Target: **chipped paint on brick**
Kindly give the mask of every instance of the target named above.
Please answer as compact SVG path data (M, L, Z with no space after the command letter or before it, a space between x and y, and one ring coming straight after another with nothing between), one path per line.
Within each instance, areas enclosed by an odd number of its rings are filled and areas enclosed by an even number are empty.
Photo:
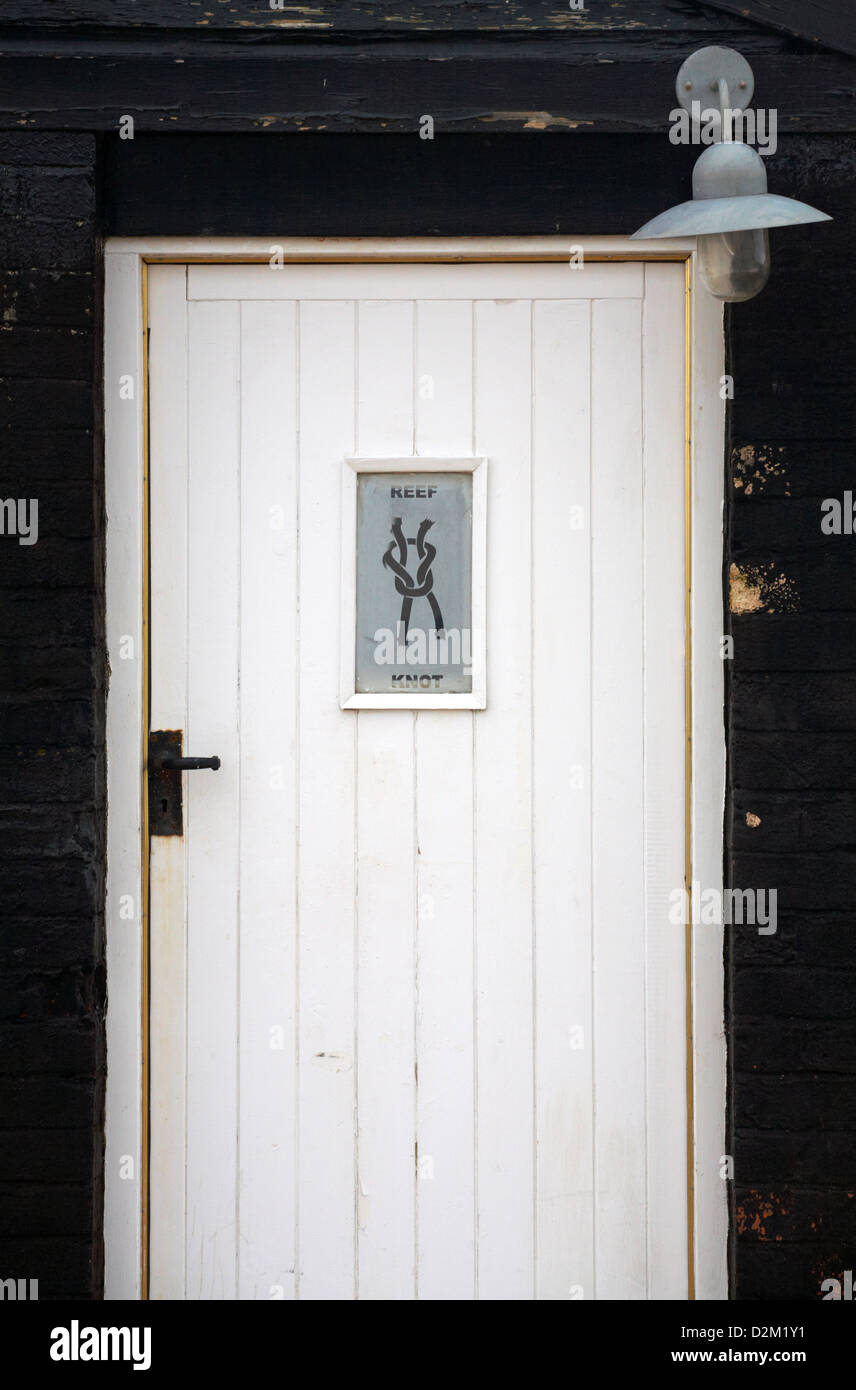
M793 612L797 610L799 597L795 582L779 570L774 562L763 564L731 564L729 571L729 606L731 613L744 615L759 612L772 614Z
M729 606L731 612L743 614L759 611L763 608L760 585L751 582L746 572L732 562L729 572Z
M734 449L731 456L733 487L738 494L746 497L763 493L767 482L771 478L779 478L785 474L785 450L782 446L772 445L750 445L741 446ZM785 482L785 495L790 495L790 485Z
M790 1207L780 1195L773 1193L765 1193L755 1190L750 1190L744 1194L743 1200L735 1208L734 1219L736 1232L742 1236L764 1241L782 1242L783 1234L771 1228L778 1218L789 1217Z

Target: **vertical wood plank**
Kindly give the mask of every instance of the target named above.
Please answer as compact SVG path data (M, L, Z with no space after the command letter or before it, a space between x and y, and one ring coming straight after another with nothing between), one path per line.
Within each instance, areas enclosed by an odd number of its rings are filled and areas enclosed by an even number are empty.
M531 783L530 308L526 301L482 301L475 305L475 452L489 456L487 588L487 709L475 718L475 740L478 1086L478 1289L480 1299L532 1299L534 1291L534 1182Z
M296 1152L296 984L297 510L296 304L259 301L241 305L241 654L240 711L241 745L239 1236L239 1297L249 1299L294 1298L295 1284Z
M646 265L643 329L644 483L645 740L644 799L646 950L646 1052L649 1299L685 1299L687 1295L687 1180L685 1147L679 1140L686 1132L686 998L684 930L669 919L671 891L682 888L685 871L685 772L683 500L684 447L684 266Z
M593 307L592 364L592 526L593 530L592 791L594 982L596 1294L601 1300L646 1298L646 1242L644 936L643 796L643 731L642 622L641 311L640 301L597 301Z
M474 1298L475 1170L473 992L473 714L463 711L424 711L416 715L417 917L417 1175L418 1297L437 1301ZM425 455L469 455L472 445L472 306L466 301L420 301L416 307L416 452Z
M534 303L532 513L533 535L533 810L535 874L536 1070L538 1299L593 1298L592 1164L593 1160L591 972L590 709L590 308L588 302L554 300Z
M359 1297L363 1299L407 1300L415 1296L415 1001L414 716L410 711L363 711L358 717L358 949ZM413 304L405 302L362 301L359 306L358 359L359 404L358 451L373 455L410 454L413 447Z
M237 1060L239 1043L237 1000L240 735L238 723L239 599L239 307L237 303L195 303L189 307L190 336L188 692L187 751L221 756L221 770L184 775L188 835L188 967L187 1042L189 1065L187 1101L187 1296L202 1299L236 1298Z
M415 441L417 454L428 456L468 456L472 449L473 414L472 305L468 300L418 301L415 307L416 323Z
M187 729L188 620L187 490L188 340L185 266L152 267L149 274L150 360L150 603L151 607L150 666L156 678L151 681L150 724L152 729ZM185 1208L187 923L185 837L151 837L149 950L150 954L150 1128L149 1294L154 1299L182 1299L185 1295Z
M355 1297L355 874L355 727L339 706L339 610L338 537L342 459L354 450L354 306L351 302L301 302L299 314L300 410L299 658L300 662L299 751L299 1297L306 1299L344 1300Z

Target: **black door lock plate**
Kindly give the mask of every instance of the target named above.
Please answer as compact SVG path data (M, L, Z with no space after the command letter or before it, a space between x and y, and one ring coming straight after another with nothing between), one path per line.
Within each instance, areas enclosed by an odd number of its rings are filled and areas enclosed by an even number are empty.
M182 755L182 730L150 731L148 750L148 820L150 836L183 835L182 775L180 769L163 767L162 759L166 757L178 758Z

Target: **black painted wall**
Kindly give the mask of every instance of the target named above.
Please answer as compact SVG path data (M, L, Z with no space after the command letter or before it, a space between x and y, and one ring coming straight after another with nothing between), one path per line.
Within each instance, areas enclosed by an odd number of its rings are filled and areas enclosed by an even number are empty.
M53 12L33 0L10 0L0 75L0 497L39 497L39 543L31 548L0 536L2 839L0 843L0 1276L39 1277L41 1297L100 1297L104 1047L104 659L99 246L103 233L271 235L624 233L686 193L695 152L670 146L664 130L676 65L701 42L729 42L747 52L790 128L769 166L772 188L819 204L835 223L773 233L773 278L761 298L727 312L735 399L731 407L723 626L736 640L728 672L729 801L726 819L727 867L733 886L778 889L780 929L774 938L736 929L728 949L731 1151L735 1160L732 1289L736 1298L818 1298L820 1280L856 1264L856 942L853 925L856 706L853 538L820 533L820 500L853 487L856 431L853 231L856 165L853 60L687 0L639 4L631 17L617 0L576 28L551 4L427 3L379 37L372 5L340 6L333 31L273 32L267 5L232 6L204 33L191 6L79 0ZM435 142L419 141L416 128L441 95ZM137 113L135 141L116 138L118 114ZM771 9L798 26L803 8L778 0Z
M100 298L96 142L92 135L0 133L2 222L0 253L0 496L39 499L38 543L21 547L14 536L0 536L0 660L2 667L0 734L0 902L0 1276L39 1279L40 1297L91 1296L101 1288L101 1191L104 1061L104 748L103 523L98 376Z
M851 137L791 137L774 160L775 185L832 213L836 220L816 236L807 228L772 237L774 275L762 297L730 310L731 370L736 378L731 427L728 589L735 646L728 702L729 766L728 862L732 884L778 888L779 931L769 938L734 929L729 974L733 1147L736 1160L734 1293L741 1298L817 1297L821 1281L852 1267L856 1252L856 936L853 913L856 884L856 536L822 534L820 503L856 485L856 266L852 255L856 222L856 141Z

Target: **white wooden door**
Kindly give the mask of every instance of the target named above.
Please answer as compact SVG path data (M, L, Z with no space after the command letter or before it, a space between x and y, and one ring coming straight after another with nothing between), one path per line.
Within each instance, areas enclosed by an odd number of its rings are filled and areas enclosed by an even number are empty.
M163 265L149 269L151 498L151 728L183 730L185 753L221 756L222 769L184 774L184 835L151 840L151 1295L165 1299L678 1299L687 1295L685 933L669 921L669 894L684 883L684 266L632 263L504 264ZM341 489L344 458L487 457L487 707L483 710L342 710L339 704Z

